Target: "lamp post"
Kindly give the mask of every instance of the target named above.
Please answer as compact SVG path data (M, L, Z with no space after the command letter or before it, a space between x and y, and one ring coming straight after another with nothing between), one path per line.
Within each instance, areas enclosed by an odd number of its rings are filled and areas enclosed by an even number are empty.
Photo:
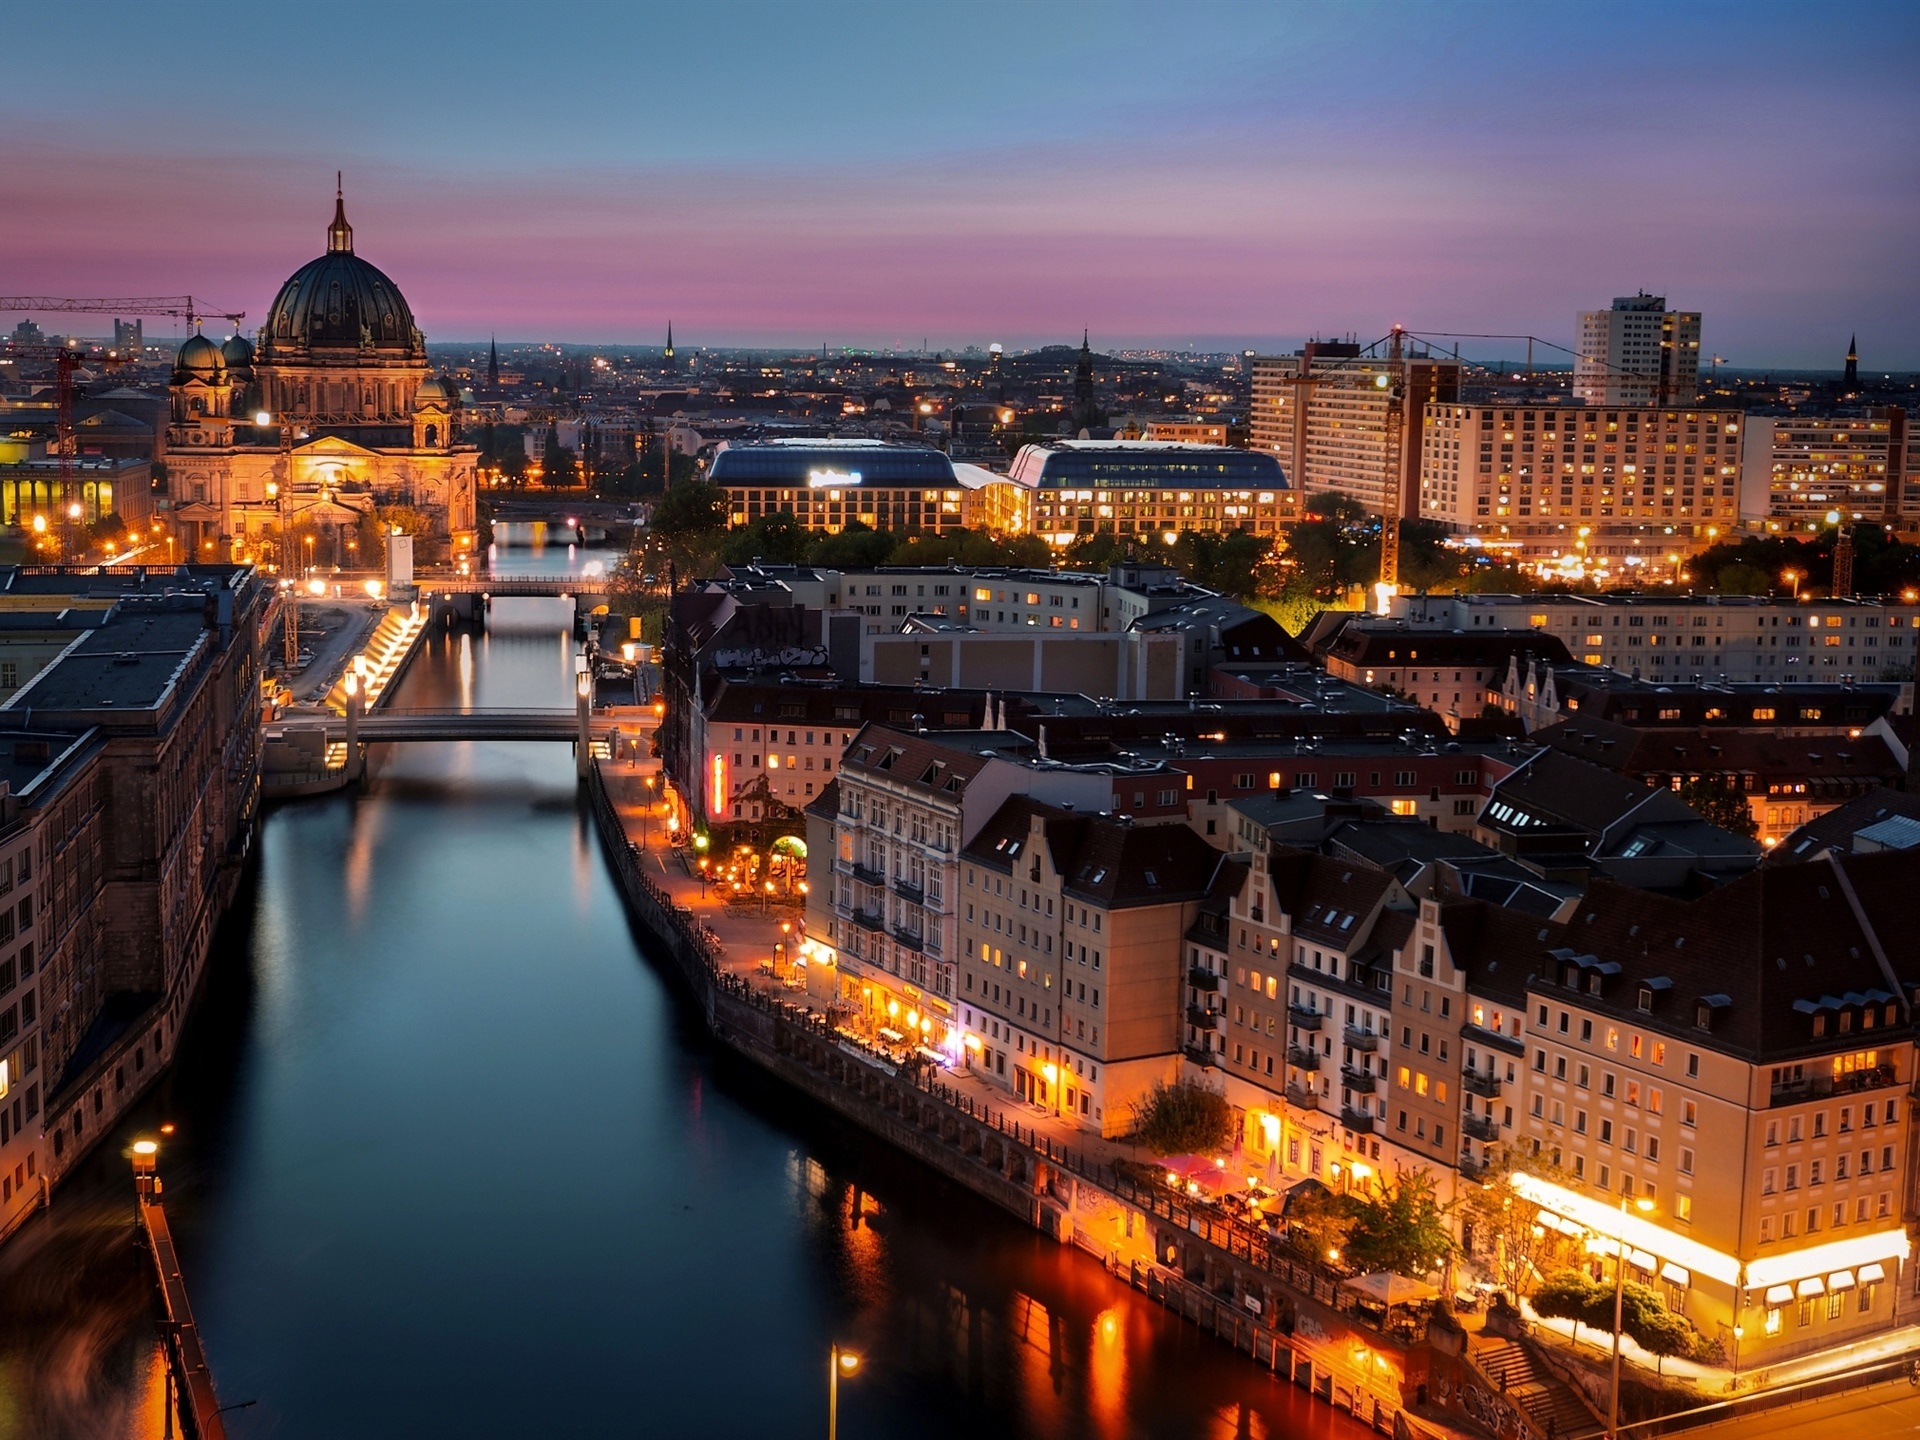
M710 860L703 855L699 861L699 865L702 901L706 898L709 875Z
M1623 1322L1624 1270L1627 1259L1626 1227L1628 1196L1623 1192L1619 1204L1621 1221L1616 1239L1616 1281L1608 1422L1606 1433L1609 1440L1617 1438L1621 1361L1621 1335ZM1636 1209L1647 1214L1654 1209L1652 1200L1642 1197L1634 1202Z
M643 814L643 837L642 848L646 848L648 843L648 825L653 805L653 794L657 778L651 774L644 778L647 792L647 799Z
M829 1419L828 1440L837 1440L837 1400L839 1379L843 1373L850 1378L857 1370L860 1364L860 1357L854 1352L842 1350L836 1343L830 1347L829 1381Z

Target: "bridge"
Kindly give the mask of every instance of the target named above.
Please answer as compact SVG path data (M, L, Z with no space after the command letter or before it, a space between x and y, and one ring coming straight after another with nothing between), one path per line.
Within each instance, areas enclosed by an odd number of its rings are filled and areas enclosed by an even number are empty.
M612 580L610 575L538 575L480 574L464 576L418 576L415 583L423 599L435 595L478 594L499 598L510 597L575 597L584 595L603 596L612 592Z
M583 721L579 711L554 708L468 710L381 708L359 714L299 714L265 727L268 737L287 738L300 734L321 733L326 744L345 743L352 737L362 744L443 741L577 741L584 730L592 739L604 739L620 728L613 720L590 716Z

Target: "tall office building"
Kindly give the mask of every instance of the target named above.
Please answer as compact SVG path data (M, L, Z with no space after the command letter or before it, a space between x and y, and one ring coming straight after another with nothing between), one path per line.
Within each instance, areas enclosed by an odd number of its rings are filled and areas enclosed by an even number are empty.
M1580 313L1574 384L1575 396L1590 405L1625 406L1689 404L1697 397L1701 315L1697 312L1668 312L1664 298L1643 293L1615 299L1610 310Z
M1388 512L1406 516L1417 514L1422 419L1428 402L1453 403L1458 399L1460 363L1450 358L1398 355L1366 356L1352 343L1311 342L1293 356L1253 358L1250 448L1277 456L1297 497L1332 491L1350 497L1376 515Z

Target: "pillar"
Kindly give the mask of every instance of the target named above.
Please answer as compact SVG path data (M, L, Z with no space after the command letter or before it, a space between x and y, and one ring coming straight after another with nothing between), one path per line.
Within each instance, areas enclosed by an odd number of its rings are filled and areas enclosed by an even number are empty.
M359 737L359 722L364 703L359 673L350 667L344 678L346 733L346 772L349 782L357 782L362 776L364 767Z
M581 669L576 678L576 707L577 725L576 748L576 774L583 779L587 774L590 761L590 723L592 678L590 672Z

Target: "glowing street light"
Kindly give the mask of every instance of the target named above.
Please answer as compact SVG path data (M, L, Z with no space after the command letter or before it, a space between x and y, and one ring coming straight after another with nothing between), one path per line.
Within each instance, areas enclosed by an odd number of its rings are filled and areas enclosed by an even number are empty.
M1621 1221L1616 1242L1616 1279L1610 1397L1606 1434L1610 1437L1617 1435L1620 1376L1621 1334L1623 1323L1624 1269L1627 1262L1628 1246L1626 1235L1628 1197L1623 1191L1619 1204ZM1636 1209L1645 1214L1653 1212L1654 1202L1644 1195L1633 1202Z
M838 1386L842 1376L851 1377L856 1373L861 1363L861 1357L855 1352L843 1350L836 1343L830 1347L829 1379L829 1423L828 1440L837 1440L837 1404Z

